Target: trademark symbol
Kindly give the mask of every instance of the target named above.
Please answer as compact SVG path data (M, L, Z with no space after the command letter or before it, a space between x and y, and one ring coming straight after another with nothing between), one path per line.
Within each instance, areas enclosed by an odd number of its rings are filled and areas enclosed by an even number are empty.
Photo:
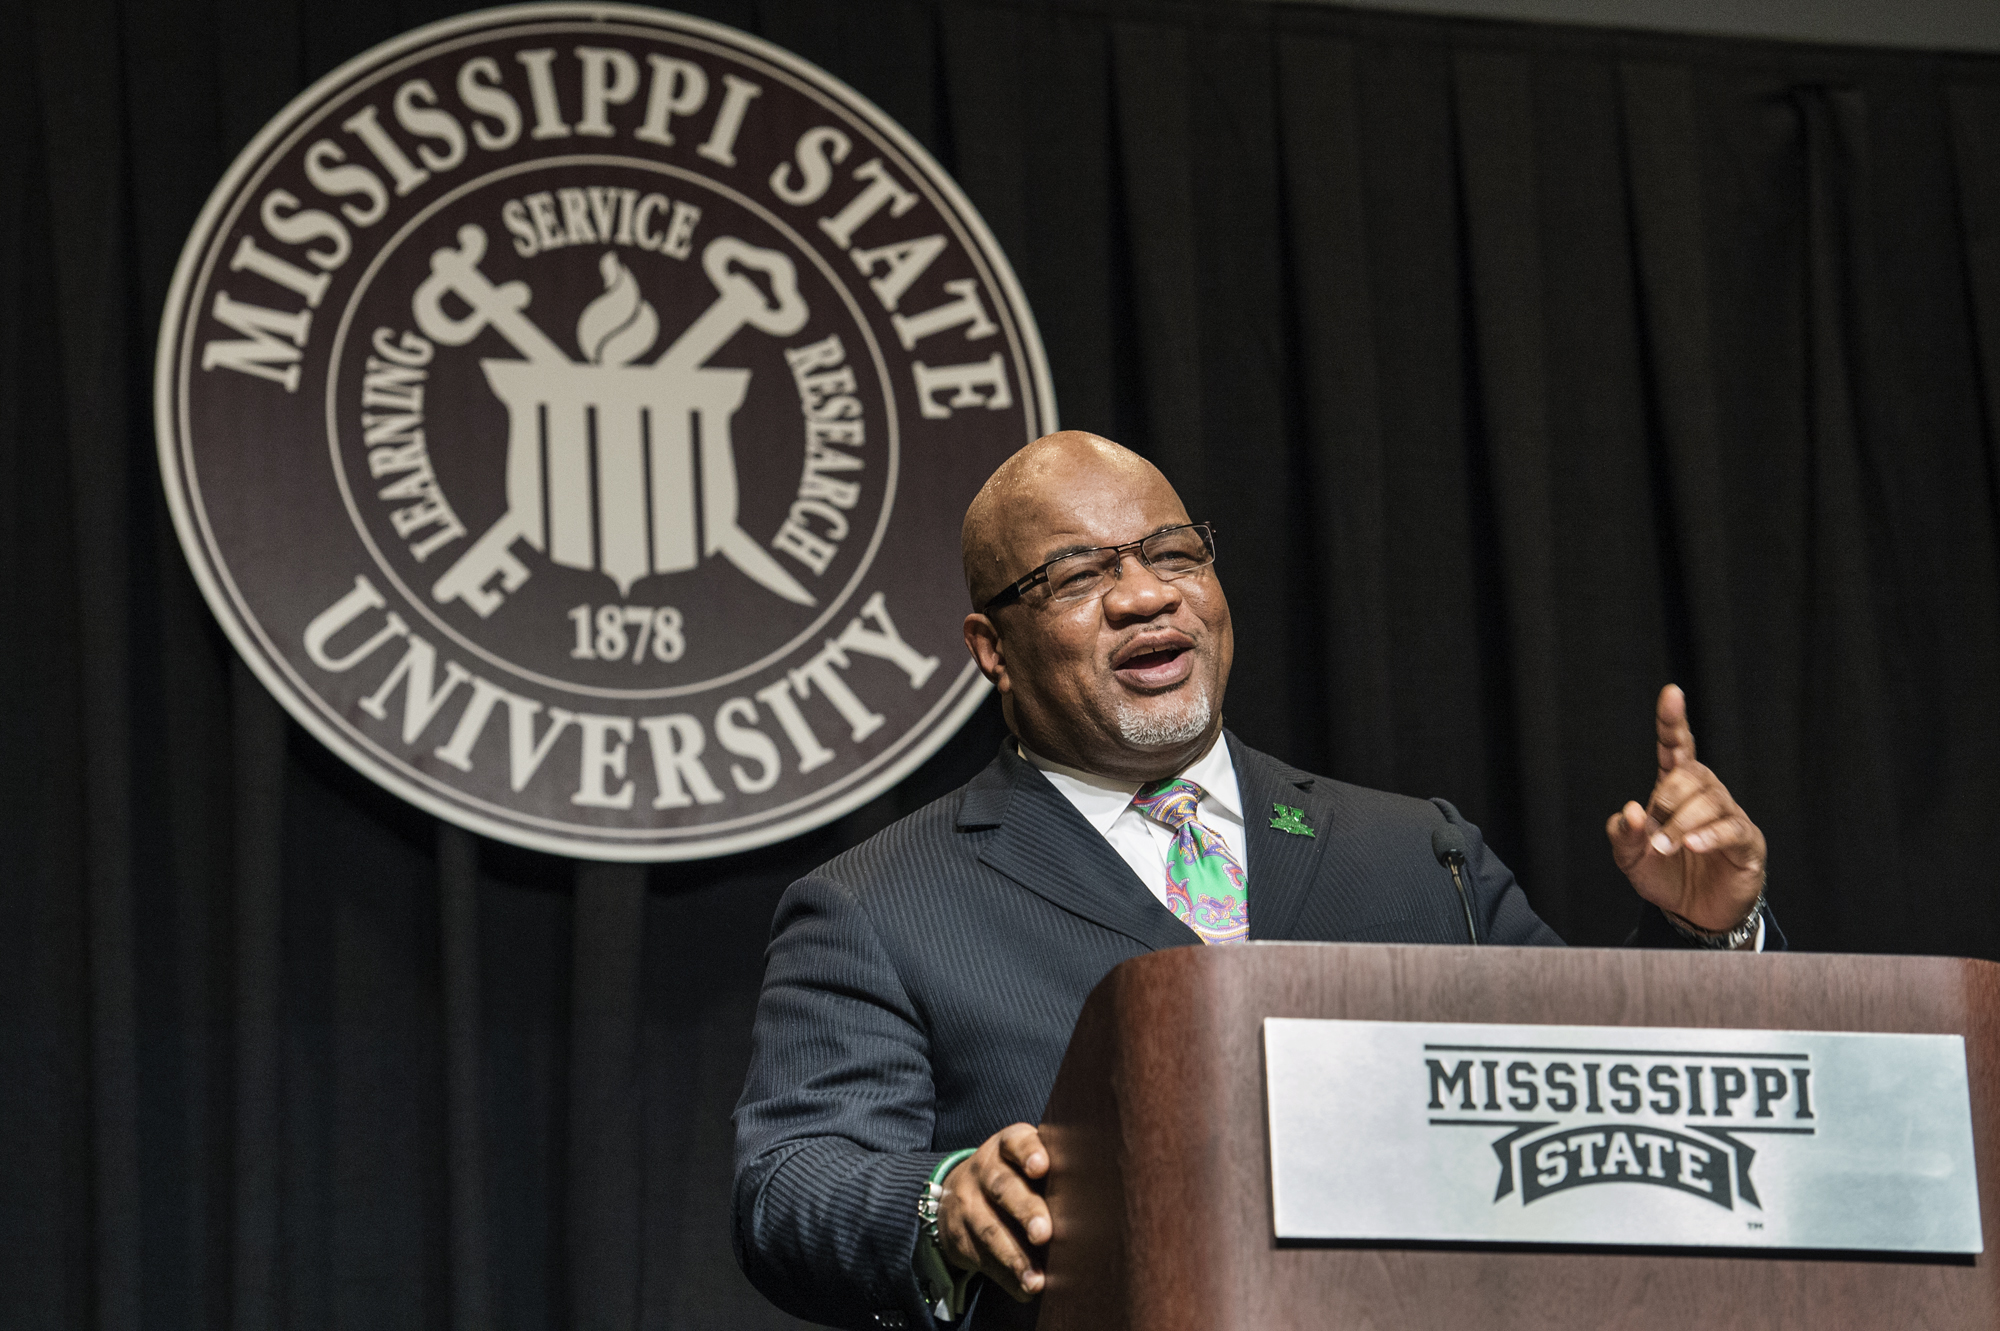
M1747 1222L1748 1229L1752 1231L1761 1231L1765 1227L1763 1222L1751 1221Z

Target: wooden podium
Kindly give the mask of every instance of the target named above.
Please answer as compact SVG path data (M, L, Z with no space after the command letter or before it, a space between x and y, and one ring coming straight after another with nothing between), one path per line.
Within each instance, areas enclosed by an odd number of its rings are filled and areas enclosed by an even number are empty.
M1087 1000L1052 1095L1043 1129L1053 1159L1048 1194L1055 1226L1038 1326L1044 1331L1402 1328L1968 1328L2000 1328L2000 1136L2000 965L1943 958L1322 944L1258 944L1155 952L1117 966ZM1264 1017L1946 1033L1965 1036L1985 1250L1977 1257L1450 1246L1284 1245L1274 1240L1260 1033Z

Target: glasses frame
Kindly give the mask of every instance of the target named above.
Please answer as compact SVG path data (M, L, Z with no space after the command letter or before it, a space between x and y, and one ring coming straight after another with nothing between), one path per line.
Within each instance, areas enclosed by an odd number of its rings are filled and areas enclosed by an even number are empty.
M989 599L978 611L984 614L1021 600L1027 592L1049 580L1049 570L1058 563L1084 555L1110 553L1117 556L1117 568L1122 570L1123 556L1129 551L1147 569L1163 581L1173 581L1212 566L1216 557L1216 528L1209 522L1191 522L1160 529L1132 542L1070 551L1033 569ZM1184 529L1198 532L1209 557L1206 563L1184 573L1166 574L1155 568L1142 552L1144 543ZM1079 596L1078 601L1091 599Z

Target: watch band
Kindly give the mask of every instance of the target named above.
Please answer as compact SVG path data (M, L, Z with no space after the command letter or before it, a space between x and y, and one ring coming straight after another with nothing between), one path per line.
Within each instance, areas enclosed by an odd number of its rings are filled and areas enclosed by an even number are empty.
M942 1182L956 1166L977 1153L975 1148L962 1148L943 1157L930 1173L917 1205L923 1238L941 1251L942 1245L937 1225L943 1194Z
M920 1224L914 1267L926 1299L933 1304L933 1313L939 1320L954 1321L964 1313L970 1280L977 1272L953 1270L944 1257L938 1223L944 1193L943 1182L960 1163L976 1154L976 1148L964 1148L944 1156L932 1170L917 1201L917 1212Z
M1760 886L1759 896L1745 919L1730 930L1719 932L1703 930L1677 914L1662 908L1662 913L1677 933L1699 947L1711 950L1735 950L1741 948L1757 935L1766 905L1764 892Z

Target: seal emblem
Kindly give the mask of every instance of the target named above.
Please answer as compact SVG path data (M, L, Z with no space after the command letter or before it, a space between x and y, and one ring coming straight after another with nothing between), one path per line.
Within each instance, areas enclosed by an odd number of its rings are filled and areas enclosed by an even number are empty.
M247 147L212 195L185 247L161 326L155 418L163 477L180 539L206 597L238 650L293 716L352 765L399 795L472 830L537 849L597 858L676 860L743 850L812 828L875 796L915 767L959 726L987 689L961 648L957 521L979 484L1007 454L1056 425L1047 369L1032 318L1004 258L969 203L918 144L854 91L793 55L722 25L616 4L533 4L470 14L411 32L359 57L300 95Z

